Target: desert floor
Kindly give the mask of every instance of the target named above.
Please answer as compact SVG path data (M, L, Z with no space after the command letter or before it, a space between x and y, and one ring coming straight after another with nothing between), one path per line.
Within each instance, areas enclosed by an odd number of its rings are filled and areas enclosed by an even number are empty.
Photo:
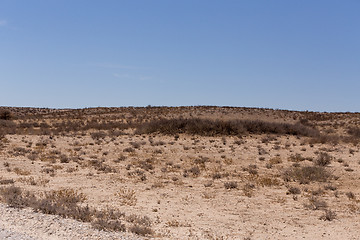
M89 229L97 228L108 234L97 238L114 239L112 234L114 230L139 238L172 239L360 239L360 203L358 199L360 178L360 156L357 132L360 119L357 114L295 112L278 110L208 107L166 108L149 108L64 110L26 109L9 109L14 117L9 120L1 120L3 131L0 150L0 185L3 204L25 209L19 211L34 212L33 208L42 199L56 202L51 207L59 207L56 201L65 194L78 199L77 206L89 207L106 215L113 211L119 211L117 219L111 218L97 224L89 225ZM156 120L161 117L171 119L179 117L208 119L226 121L241 119L293 124L301 123L320 132L320 136L266 132L239 134L191 134L184 132L169 134L159 132L139 133L136 129L137 124ZM25 198L31 195L38 199L35 205L31 205ZM111 225L115 221L124 227L119 230ZM129 123L129 118L134 124L127 127L119 125ZM81 126L89 126L79 130L76 122ZM14 189L20 189L22 193L14 193ZM86 239L97 239L93 234ZM63 214L68 218L72 218L71 214ZM91 217L87 223L99 217ZM72 239L69 235L62 239Z

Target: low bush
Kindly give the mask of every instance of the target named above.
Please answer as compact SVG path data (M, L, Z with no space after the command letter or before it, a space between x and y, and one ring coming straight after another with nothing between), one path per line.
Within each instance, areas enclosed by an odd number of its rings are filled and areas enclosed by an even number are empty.
M297 181L302 184L307 184L314 181L320 182L324 182L325 181L331 177L331 174L322 166L304 166L302 167L291 167L288 169L284 171L283 176L284 180L287 181Z
M238 186L237 182L229 181L231 182L226 182L224 183L224 187L227 189L234 189L238 188Z
M330 164L332 159L332 158L328 153L324 152L320 152L317 158L314 163L319 166L326 166Z
M353 128L349 128L347 132L349 132L347 133L353 136L353 137L360 138L360 128L356 127L351 127Z
M256 134L284 134L306 136L314 137L319 135L318 130L303 125L299 123L293 124L269 122L257 120L229 120L229 121L194 118L184 119L186 118L176 118L174 119L165 119L155 120L138 125L136 131L137 134L161 133L161 134L174 135L182 133L202 135L205 136L228 135L243 135L247 133Z
M8 110L1 110L0 113L0 119L3 120L10 120L12 117L12 113Z
M331 221L335 219L336 219L336 213L333 211L326 209L324 213L319 219L322 220L327 221Z
M45 193L41 195L41 198L36 197L33 193L27 192L23 192L19 187L12 186L0 189L0 194L1 200L10 206L18 208L29 207L37 211L47 214L59 215L65 217L71 218L85 222L90 222L93 227L100 230L121 231L126 231L126 226L121 222L125 218L125 214L114 209L110 208L102 210L97 210L89 207L80 205L82 204L86 198L84 194L78 192L72 189L62 189ZM129 221L134 225L128 229L133 233L145 236L152 235L151 222L149 218L131 215Z

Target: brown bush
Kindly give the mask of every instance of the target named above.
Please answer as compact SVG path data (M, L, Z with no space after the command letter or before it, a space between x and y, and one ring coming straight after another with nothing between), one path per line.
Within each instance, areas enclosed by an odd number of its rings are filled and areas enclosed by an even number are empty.
M153 231L150 227L144 226L137 224L133 224L135 225L131 226L129 230L134 233L138 235L145 236L149 236L153 235Z
M0 113L0 119L3 120L10 120L12 117L12 113L8 110L1 110Z
M351 127L353 128L349 128L347 132L349 132L347 133L353 136L353 137L360 138L360 128L356 127Z
M18 187L12 186L9 187L0 189L0 193L3 201L11 207L22 208L28 206L28 203L33 201L33 196L31 196L31 199L29 194L28 197L24 197L22 190Z
M0 193L2 200L11 207L15 207L19 208L26 207L30 207L37 211L48 214L58 215L71 218L85 222L91 222L92 226L100 230L125 231L125 225L121 223L121 219L120 218L125 216L124 214L113 209L106 209L101 211L84 206L78 205L85 200L85 196L72 189L62 189L57 191L53 191L43 194L43 198L38 198L33 194L29 192L24 192L18 187L11 186L9 187L0 189ZM136 234L145 235L152 234L152 230L147 226L141 226L137 229L129 229Z
M324 213L319 219L322 220L327 221L331 221L335 219L336 219L336 213L333 211L326 209Z
M311 210L323 210L321 209L325 210L328 206L326 202L313 196L312 195L309 199L309 203L308 204L304 204L305 208Z
M332 158L328 153L324 152L320 152L317 158L314 163L319 166L326 166L330 164L332 159Z
M150 122L138 125L136 131L137 134L145 134L158 132L163 134L174 135L182 133L202 135L205 136L228 135L243 135L247 133L258 134L284 134L306 136L318 136L319 132L315 129L303 125L299 123L295 124L291 124L268 122L257 120L235 120L229 121L192 118L187 119L183 118L178 118L174 119L163 119L150 121Z
M234 189L238 188L238 186L237 182L236 182L230 181L232 182L226 182L224 183L224 187L227 189Z
M331 174L322 166L305 166L301 167L291 167L288 169L284 171L283 176L284 180L287 181L297 181L301 183L302 184L307 184L314 181L323 182L330 178Z

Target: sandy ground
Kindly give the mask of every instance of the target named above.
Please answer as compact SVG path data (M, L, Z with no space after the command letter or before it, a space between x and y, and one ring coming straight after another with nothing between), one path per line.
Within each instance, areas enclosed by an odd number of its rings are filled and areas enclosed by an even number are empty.
M151 221L152 235L144 238L165 239L360 239L360 205L359 201L360 165L359 145L341 142L337 144L327 143L310 143L311 139L304 137L269 135L250 135L239 138L230 136L206 137L181 134L177 137L157 134L143 135L135 135L130 131L124 135L95 139L91 137L89 132L84 134L58 136L20 135L8 135L2 141L0 156L0 180L13 180L14 183L4 183L0 186L5 188L13 185L40 195L51 190L72 189L86 196L85 204L98 209L115 208L125 213L124 222L128 228L125 233L106 232L94 230L89 223L83 223L55 216L35 213L30 209L20 210L0 205L0 238L6 239L132 239L136 236L130 232L131 216L148 217ZM323 168L333 175L325 181L312 181L304 184L297 181L287 181L284 177L284 172L292 167L313 166L320 153L327 153L331 159L331 163ZM327 210L336 214L335 219L323 220ZM291 187L299 189L299 193L289 193ZM317 204L324 201L325 205Z

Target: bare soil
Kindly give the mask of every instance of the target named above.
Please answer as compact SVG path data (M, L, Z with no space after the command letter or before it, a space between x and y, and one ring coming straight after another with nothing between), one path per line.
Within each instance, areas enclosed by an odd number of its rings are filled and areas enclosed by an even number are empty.
M1 139L0 156L0 188L18 187L23 191L29 191L39 198L54 190L70 189L86 197L81 204L104 212L111 207L125 214L120 220L125 226L125 235L116 237L131 237L165 239L359 239L360 233L360 196L360 155L357 135L349 134L349 129L360 126L359 113L322 113L298 112L263 109L205 107L163 108L144 108L105 108L70 110L3 108L11 111L13 118L1 122L4 135ZM304 125L320 132L322 136L312 137L298 135L265 133L233 135L215 135L208 136L184 133L170 135L161 133L137 134L136 129L139 124L162 118L172 119L177 117L228 120L240 119ZM10 211L4 196L1 197L4 203L0 208L0 230L27 234L26 229L8 227L16 220L21 223L21 211L38 215L30 208L18 209L13 218L1 213ZM88 239L115 239L112 230L97 232L91 224L78 222L87 225ZM329 173L329 178L315 179L293 173L306 168L320 167L322 174ZM138 223L134 219L145 218L150 220L151 234L138 233L133 229ZM28 239L45 239L43 225L33 225ZM64 225L59 226L60 216L51 216L46 223L52 222L55 237L57 227L66 231ZM64 234L57 239L80 239L80 234L72 236ZM119 124L132 124L124 127Z

